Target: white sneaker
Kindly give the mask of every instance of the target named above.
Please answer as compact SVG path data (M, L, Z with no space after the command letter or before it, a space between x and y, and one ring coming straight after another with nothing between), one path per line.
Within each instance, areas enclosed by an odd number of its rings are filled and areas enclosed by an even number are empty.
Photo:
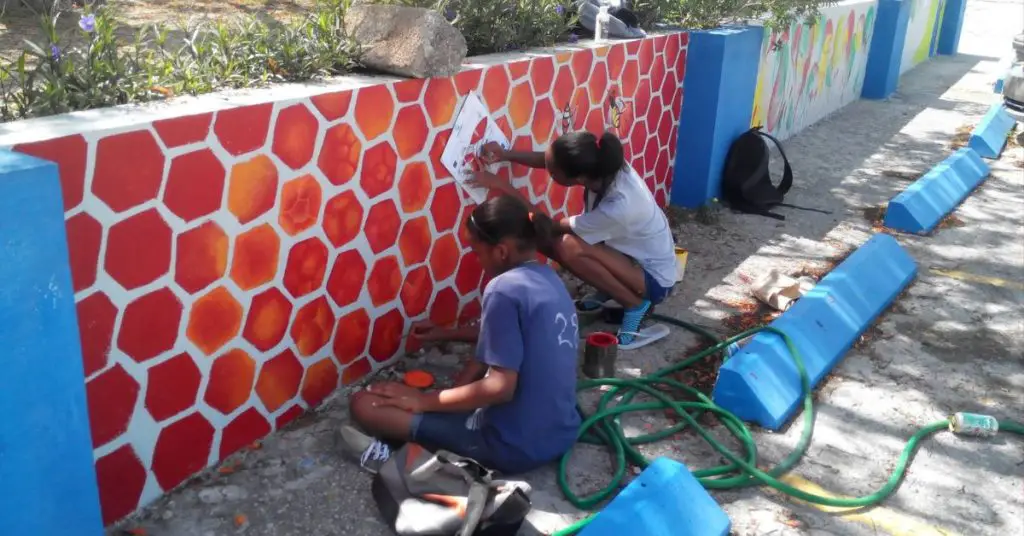
M338 433L338 443L344 454L354 461L358 461L361 467L372 474L377 474L384 463L390 458L391 448L384 442L369 436L349 425L344 425Z

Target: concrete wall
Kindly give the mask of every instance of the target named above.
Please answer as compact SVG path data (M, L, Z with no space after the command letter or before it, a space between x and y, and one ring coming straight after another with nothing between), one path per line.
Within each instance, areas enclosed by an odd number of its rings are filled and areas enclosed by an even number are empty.
M0 126L0 144L59 164L93 444L104 521L113 522L320 403L339 386L357 381L406 350L403 337L413 319L428 318L443 325L478 315L482 271L460 231L471 205L438 161L463 96L477 91L517 149L542 149L558 134L570 129L615 130L626 144L630 162L664 205L671 185L688 37L683 33L594 48L564 49L553 53L484 58L455 78L404 81L352 78L327 87L285 86L227 98L215 95L159 106L91 111ZM546 173L508 166L504 171L522 192L544 203L552 214L576 214L582 210L582 194L550 183Z
M906 72L923 62L936 53L939 29L942 25L942 18L944 13L946 0L908 0L910 4L910 13L900 69L901 74Z

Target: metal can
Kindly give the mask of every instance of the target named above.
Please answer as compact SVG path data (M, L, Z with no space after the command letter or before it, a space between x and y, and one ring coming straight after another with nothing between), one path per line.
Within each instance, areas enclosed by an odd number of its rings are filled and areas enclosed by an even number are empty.
M987 415L962 412L957 412L949 417L949 429L954 433L964 435L983 437L991 437L996 435L999 429L998 420L994 417Z

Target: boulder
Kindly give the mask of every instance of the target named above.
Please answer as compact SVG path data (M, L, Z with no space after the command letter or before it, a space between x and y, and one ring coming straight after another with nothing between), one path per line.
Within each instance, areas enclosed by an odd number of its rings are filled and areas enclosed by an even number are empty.
M385 72L409 77L424 78L439 76L453 76L461 70L461 64L467 53L467 45L461 32L455 28L438 12L422 8L392 5L357 4L352 6L345 15L345 22L348 33L362 48L361 61L365 66Z

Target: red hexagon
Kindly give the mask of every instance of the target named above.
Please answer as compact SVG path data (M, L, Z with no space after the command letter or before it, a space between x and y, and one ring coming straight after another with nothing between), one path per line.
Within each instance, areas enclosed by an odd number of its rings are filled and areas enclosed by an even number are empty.
M214 428L200 413L196 412L162 429L157 439L153 457L152 468L158 482L164 490L170 490L179 485L189 477L206 467L215 432Z
M574 188L570 193L567 204L566 209L570 217L571 216L582 214L585 204L584 197L584 188Z
M339 386L339 375L337 367L330 358L326 358L308 367L301 389L301 396L310 408L317 406Z
M508 99L508 113L513 127L517 130L526 126L530 119L530 116L535 103L534 95L528 82L523 82L512 89Z
M368 360L364 358L357 361L345 367L342 377L342 385L350 385L363 378L372 372L372 368Z
M68 246L69 262L71 269L73 288L76 292L88 288L95 282L99 261L99 254L103 231L102 226L86 212L82 212L66 220L65 224Z
M102 292L96 292L79 301L76 305L85 377L89 377L106 366L112 341L112 336L116 320L117 309L106 295Z
M482 312L480 299L476 298L462 307L461 311L459 312L458 321L460 325L467 325L475 321L480 319Z
M417 101L422 93L426 80L418 78L403 80L392 85L399 103L408 103Z
M476 254L474 253L469 253L462 256L455 278L455 284L460 294L467 295L473 292L479 291L481 279L483 275L483 269Z
M651 131L651 134L656 134L658 125L664 109L660 95L653 95L649 102L649 107L647 110L646 122Z
M181 288L191 293L198 292L222 277L226 271L229 241L223 230L215 222L211 221L179 235L177 239L175 267L175 280Z
M555 79L551 94L551 98L556 108L561 110L570 104L570 100L576 87L572 77L570 66L562 66L559 69Z
M389 360L398 352L400 345L405 325L405 321L398 309L392 309L375 320L371 338L369 352L372 358L378 362L383 362Z
M403 262L407 267L422 263L426 260L429 251L431 239L431 233L428 221L426 217L419 217L406 222L402 228L398 243Z
M149 209L114 225L109 232L104 266L108 274L127 289L135 289L151 282L165 274L170 267L171 245L171 231L156 209Z
M195 115L169 119L154 121L153 126L160 138L168 148L174 148L185 145L205 141L209 134L213 117L213 113L204 113Z
M605 114L603 109L597 108L593 108L587 116L585 126L585 130L586 130L598 136L602 135L606 130Z
M222 147L232 155L238 156L260 148L264 145L268 134L273 107L271 103L225 109L217 113L214 125L214 131Z
M606 60L610 80L615 81L619 80L622 73L625 61L625 44L617 44L610 47Z
M366 280L366 263L358 251L353 249L340 253L336 259L327 283L327 291L337 306L344 307L354 302L359 298Z
M264 224L243 233L236 238L234 254L230 275L237 285L243 290L250 290L268 282L273 279L277 271L280 242L278 235L270 225Z
M451 135L452 129L448 129L436 133L429 153L432 167L435 179L442 179L451 178L451 174L441 161L444 149Z
M643 39L639 44L639 51L637 54L637 58L640 65L646 68L651 64L654 54L654 39Z
M431 296L433 290L433 286L428 268L426 266L423 266L411 271L406 277L400 292L400 296L402 304L407 316L411 318L421 315L425 311Z
M674 145L670 146L668 144L671 138L673 132L676 127L675 117L670 110L665 109L657 128L658 136L662 143L664 148L670 149L674 149Z
M285 183L282 190L280 208L279 223L285 232L293 236L315 225L318 219L322 197L320 185L312 175L305 175Z
M533 120L531 129L534 141L538 144L547 145L551 140L555 122L555 111L551 104L551 100L542 99L537 101L533 114Z
M436 189L431 202L430 210L435 229L439 232L451 230L456 224L459 213L462 206L462 202L458 188L454 183L450 183Z
M300 355L308 357L313 355L328 343L335 323L335 318L325 297L321 296L300 308L297 312L291 328L291 337L295 342Z
M394 256L388 256L377 261L372 268L366 284L373 305L381 306L395 299L402 283L402 277L398 259Z
M548 189L548 202L552 210L552 213L556 213L560 211L564 208L566 198L568 194L568 189L560 184L550 181Z
M109 526L135 511L138 506L147 478L147 471L133 450L131 444L126 444L109 454L97 460L95 466L103 524Z
M328 93L311 97L312 103L325 119L331 121L339 119L347 113L352 99L352 91L348 90Z
M661 148L659 141L654 135L649 138L645 148L644 157L645 166L643 167L643 171L640 171L641 176L646 175L646 172L653 170L655 165L658 153Z
M243 314L242 307L225 287L218 287L198 299L192 306L186 331L186 336L201 350L207 355L216 352L239 333Z
M355 108L355 119L366 140L372 140L383 134L389 129L394 111L394 100L390 93L385 85L376 85L363 88L358 91Z
M464 71L454 77L457 93L462 96L466 95L471 91L475 90L479 85L481 77L483 73L483 69L475 69Z
M364 229L365 236L373 252L379 253L393 246L396 242L401 222L397 209L392 201L388 199L381 202L371 208Z
M678 33L669 35L665 41L664 52L664 59L668 69L673 69L676 61L681 50L681 47Z
M533 60L530 65L530 78L532 82L535 93L539 96L548 93L551 89L555 74L553 60L549 57L541 57Z
M552 182L545 170L537 169L531 169L529 175L530 188L534 197L538 199L543 198Z
M327 130L318 160L318 166L330 182L335 185L342 185L348 182L355 174L362 152L362 144L348 124L340 124Z
M164 156L162 150L150 132L144 130L109 136L100 140L97 145L92 187L92 192L116 212L121 212L156 198L163 178Z
M250 408L242 413L224 428L220 442L219 459L222 460L234 453L252 444L256 441L268 435L271 431L271 424L254 408Z
M607 68L604 62L600 62L595 65L591 74L588 80L592 105L603 107L607 98L608 86L608 77Z
M366 348L370 327L370 320L365 310L357 309L339 319L335 332L333 346L335 356L342 365L350 363L363 354Z
M288 424L303 414L303 410L301 406L297 404L291 406L280 414L276 419L275 424L277 430L281 430Z
M282 109L278 114L275 124L272 151L287 165L293 169L298 169L306 165L312 158L319 126L316 118L304 104L299 103Z
M434 325L446 327L452 326L456 322L458 310L459 300L458 296L453 288L449 287L445 287L438 292L434 298L429 315L429 319Z
M323 224L326 236L335 247L340 247L354 239L361 233L363 217L363 208L358 199L352 191L346 191L330 199L325 206Z
M621 94L624 98L631 99L635 96L640 77L638 64L635 59L626 59L623 70L620 85ZM641 102L634 99L633 102Z
M205 391L204 399L208 405L224 414L229 414L239 408L250 398L255 374L255 363L247 353L238 349L233 349L215 359L209 374L209 382Z
M383 142L367 150L360 177L360 186L367 195L371 199L390 190L394 183L396 167L396 156L394 150L388 142Z
M169 210L186 221L191 221L214 212L220 208L225 181L226 171L218 158L209 149L205 148L178 156L172 160L167 184L162 199Z
M125 309L121 321L117 343L118 347L137 362L142 362L157 356L172 348L177 340L182 312L182 305L176 296L168 288L162 288L135 299Z
M514 61L506 63L508 69L511 76L512 80L517 80L526 76L529 70L531 60L522 60L520 61Z
M100 447L115 439L126 431L132 416L140 387L133 377L118 364L86 383L86 392L93 446Z
M408 214L422 210L428 199L433 187L427 166L421 162L414 162L406 165L398 186L400 203L404 212Z
M404 107L399 111L393 133L394 140L399 156L403 159L408 159L418 154L424 149L429 131L423 110L417 103Z
M292 303L276 288L271 288L254 296L248 310L246 322L243 331L243 337L259 350L264 352L268 351L280 343L288 327L292 309Z
M304 371L303 366L290 349L286 349L280 354L266 362L261 369L256 385L255 390L267 411L273 413L297 395Z
M298 298L317 290L323 283L327 262L327 248L317 237L311 237L294 245L289 254L283 279L284 286L294 298Z
M642 152L646 144L648 135L645 121L636 120L638 121L634 121L632 131L628 142L630 150L634 155L640 155Z
M240 223L245 224L254 220L273 208L277 197L278 175L276 165L265 155L258 155L252 159L234 165L231 171L228 193L228 208L238 219Z
M584 86L579 86L573 94L571 107L573 112L574 124L574 128L578 130L582 128L584 124L591 107L589 93L588 89Z
M40 142L14 146L15 151L34 156L57 164L62 193L64 211L67 211L79 205L84 197L84 184L87 161L88 144L82 135L74 135Z
M202 376L192 357L186 353L182 353L149 369L145 402L146 408L154 419L159 422L174 416L193 406L197 399Z
M424 104L432 126L437 127L443 126L449 123L453 117L458 100L453 83L451 78L432 78L427 83L426 91L424 95Z
M458 220L459 224L456 230L456 236L462 249L465 250L470 248L470 238L466 223L473 210L475 210L476 205L464 206Z
M438 282L445 280L455 272L461 252L460 248L453 234L447 232L434 242L430 255L429 267L434 280Z
M482 90L484 102L489 108L492 113L504 107L509 96L510 84L510 79L503 65L498 65L487 68L483 76Z
M592 71L592 67L594 59L592 49L576 51L572 54L571 65L572 70L576 84L584 84L588 79Z

